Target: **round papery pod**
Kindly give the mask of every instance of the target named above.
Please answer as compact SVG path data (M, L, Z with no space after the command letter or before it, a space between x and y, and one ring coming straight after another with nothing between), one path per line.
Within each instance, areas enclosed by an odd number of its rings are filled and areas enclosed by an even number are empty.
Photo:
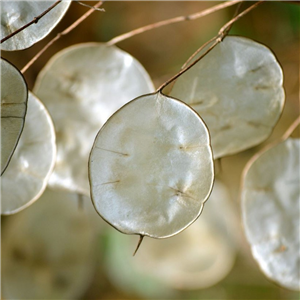
M9 164L9 163L21 135L24 126L24 122L27 108L28 91L26 82L20 71L13 65L5 59L1 58L1 176Z
M261 143L270 135L280 116L284 105L283 72L273 53L265 46L244 37L228 36L205 56L177 79L169 94L184 101L198 112L208 126L211 136L214 159L236 153ZM203 54L207 49L206 47L199 55Z
M6 299L79 299L86 290L91 282L95 269L97 245L94 222L91 222L91 213L78 208L78 195L65 192L60 192L47 189L41 197L41 199L29 208L15 215L7 217L6 221L2 229L2 296Z
M161 297L179 298L178 290L194 290L207 288L216 284L224 278L231 270L234 264L236 252L236 231L237 217L229 198L227 189L220 181L216 181L211 195L205 206L202 215L194 224L178 235L170 239L162 240L146 239L134 259L128 259L137 240L115 233L111 233L106 267L110 280L118 287L127 292L136 293L140 296L148 298ZM144 282L148 282L145 289L139 288Z
M253 256L258 263L263 273L270 279L280 285L289 289L296 290L300 290L300 276L299 271L300 255L299 251L300 243L300 223L299 219L300 211L300 164L299 160L300 146L300 139L294 139L290 138L257 154L251 159L244 170L242 190L242 212L244 228L247 238L250 244Z
M57 138L57 147L58 151L55 169L50 178L49 185L89 195L88 170L87 166L89 153L97 133L106 120L120 107L132 99L142 94L154 91L154 87L148 74L139 62L127 53L113 46L97 43L88 43L73 46L65 49L54 56L40 73L33 91L38 95L48 109L54 122Z
M182 102L159 93L145 95L135 99L116 112L105 124L98 133L91 151L89 163L89 174L91 189L91 197L95 207L102 218L123 233L160 238L169 237L178 233L195 221L202 211L203 205L209 196L212 188L214 178L213 161L208 130L199 115Z
M56 25L57 25L64 15L69 7L72 1L68 0L62 0L59 4L35 23L10 38L1 44L1 49L7 51L20 50L25 49L33 45L48 35ZM57 1L1 1L1 28L0 26L1 39L16 31L33 20L53 5Z
M19 212L30 205L39 198L45 189L50 175L54 166L56 153L55 134L52 121L46 109L39 99L29 92L28 103L28 108L25 125L23 132L9 165L1 178L1 214L11 214Z

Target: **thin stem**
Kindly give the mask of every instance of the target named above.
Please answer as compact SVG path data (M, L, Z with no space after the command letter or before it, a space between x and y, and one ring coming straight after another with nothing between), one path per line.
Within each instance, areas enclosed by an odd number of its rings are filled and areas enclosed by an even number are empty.
M90 8L92 8L98 11L105 12L105 9L103 8L97 8L94 6L95 7L92 6L79 1L77 1L75 2L83 6Z
M259 1L243 11L243 12L239 14L228 22L219 30L219 35L221 39L223 37L226 32L232 25L234 23L246 14L264 2L266 1L264 0L260 1Z
M58 0L46 10L41 14L36 17L30 22L26 24L20 28L15 31L11 33L1 40L1 44L15 35L22 31L26 28L34 24L38 23L39 20L49 12L63 0Z
M282 138L283 140L287 139L300 124L300 116L298 116L298 117L290 126L284 134Z
M144 236L142 235L141 234L136 248L133 254L134 257L137 252L143 240Z
M166 20L144 26L140 28L138 28L129 32L116 37L107 42L108 45L113 45L131 37L145 32L153 29L172 24L177 23L184 21L194 20L208 15L212 13L225 8L236 4L242 1L240 0L237 0L233 1L228 1L214 6L203 11L199 12L186 16L180 16Z
M163 88L164 88L169 84L175 80L193 66L206 55L219 43L221 42L228 33L228 28L230 28L234 22L238 20L243 16L255 8L260 4L264 2L265 1L259 1L248 8L239 14L228 22L219 30L218 34L199 48L192 56L188 61L189 62L191 58L192 58L198 53L205 47L212 42L215 41L205 52L204 54L203 54L192 63L188 65L183 68L176 74L171 78L161 85L157 90L157 92L162 92Z
M218 40L216 40L218 36L216 36L207 42L202 46L201 47L199 51L201 51L204 47L210 43L215 40L215 42L198 58L192 63L179 71L179 72L172 77L160 86L157 90L157 92L161 92L165 87L184 73L193 66L201 59L213 49L220 41Z
M213 40L216 38L213 38L213 39L209 41L202 46L192 54L189 58L184 64L182 67L183 70L195 56L201 51L202 51L203 48ZM242 3L241 1L238 5L234 14L234 16L235 18L238 14L238 12L242 4ZM229 32L233 24L231 24L227 29L225 33L223 34L227 35Z
M72 24L63 31L55 36L52 40L47 43L34 57L25 65L21 71L21 73L23 73L24 74L28 69L44 52L53 44L59 39L70 32L74 29L89 16L94 12L96 8L100 7L103 3L103 1L100 1L96 4L89 10L78 19Z
M195 56L200 52L209 44L216 39L216 36L214 37L210 40L204 44L194 52L184 64L181 68L182 69L186 68L186 67Z
M240 2L237 6L235 11L233 17L234 18L238 15L241 7L243 3L244 2ZM228 35L228 34L231 29L233 25L233 24L234 23L230 24L226 30L225 34Z

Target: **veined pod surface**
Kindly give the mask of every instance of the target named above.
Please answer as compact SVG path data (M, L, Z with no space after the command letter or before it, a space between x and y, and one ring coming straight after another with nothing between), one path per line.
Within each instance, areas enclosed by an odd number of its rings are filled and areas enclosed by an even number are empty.
M95 208L102 217L121 232L157 238L164 238L177 234L195 221L200 214L204 203L208 198L212 188L214 177L213 160L208 130L199 115L182 102L158 93L145 95L135 99L120 109L106 122L97 135L90 155L89 166L89 173L91 188L91 195Z
M20 138L24 126L28 97L28 91L26 82L22 74L16 67L6 60L1 58L1 176L8 165Z
M220 181L216 180L211 194L200 217L188 228L176 236L169 239L145 239L142 249L133 260L128 259L132 252L136 239L125 236L114 230L109 235L109 251L105 260L105 265L110 281L120 289L129 294L136 293L140 298L153 299L181 299L179 292L203 289L213 286L225 278L234 266L238 236L236 229L238 224L238 218L229 197L227 187Z
M50 175L54 167L56 154L55 135L53 124L50 116L42 103L36 96L29 92L28 103L28 109L25 126L21 137L9 165L1 178L2 185L1 190L1 214L11 214L19 212L30 205L39 198L45 189Z
M288 139L259 153L250 160L244 171L242 191L242 212L244 227L247 239L250 244L253 256L266 276L280 285L293 290L300 290L300 276L299 272L300 262L300 255L299 251L300 241L300 222L299 218L300 212L300 159L299 155L300 151L300 139L287 138Z
M233 36L228 36L187 71L178 78L169 94L183 101L196 110L206 123L211 135L212 145L215 159L242 151L263 142L271 133L279 118L283 109L285 97L283 86L283 72L276 58L269 48L252 40L243 37ZM207 48L205 48L197 57L204 53Z
M1 49L7 51L22 50L30 47L48 35L60 21L69 7L72 1L70 0L62 0L59 4L35 23L10 38L1 44ZM56 1L23 1L1 1L1 25L0 27L1 39L22 27L33 20L53 5Z
M97 133L106 120L120 107L132 99L142 94L153 92L154 86L148 74L141 64L129 54L114 46L98 43L85 43L69 47L56 54L46 65L39 75L33 91L43 102L49 111L54 123L57 137L57 156L55 168L49 180L50 186L88 195L90 190L88 179L88 157Z

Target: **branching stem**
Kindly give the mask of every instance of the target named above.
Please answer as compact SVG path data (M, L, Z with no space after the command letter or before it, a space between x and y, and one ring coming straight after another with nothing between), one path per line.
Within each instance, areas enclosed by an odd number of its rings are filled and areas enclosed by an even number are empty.
M92 8L98 11L105 12L105 9L103 8L97 8L94 6L89 5L79 1L77 1L75 2L83 6L90 8Z
M58 0L46 10L42 13L36 17L31 21L15 31L11 33L5 37L1 40L1 44L12 37L25 29L33 24L37 24L39 20L49 12L61 2L63 0Z
M21 73L23 73L24 74L28 69L44 52L53 44L59 39L70 32L74 29L82 22L88 17L99 7L103 4L103 1L100 1L96 4L89 10L73 23L63 31L60 33L59 33L41 49L29 62L25 65L21 71Z
M243 11L244 12L239 13L239 14L224 25L219 31L219 33L218 33L220 37L218 38L222 38L222 37L229 27L238 20L256 7L266 1L264 0L260 1L259 1Z
M213 42L213 44L198 58L192 63L179 71L179 72L172 77L160 86L157 90L157 92L162 92L163 89L169 84L175 80L189 69L193 66L201 59L213 49L213 48L221 41L217 40L218 36L216 36L214 37L203 45L196 51L199 52L209 44Z
M123 34L114 38L107 42L108 45L113 45L136 35L143 33L147 31L167 25L178 23L184 21L188 21L197 19L208 15L212 13L225 8L236 4L242 1L240 0L237 0L233 1L228 1L214 6L205 10L186 16L180 16L155 23L144 26Z
M246 14L255 8L260 4L264 2L265 0L257 2L251 6L240 13L228 22L219 30L218 34L199 48L192 56L181 70L176 74L160 86L157 90L157 92L162 92L163 89L172 82L188 70L193 66L206 55L218 44L221 42L228 33L228 28L230 28L234 22L238 20ZM198 53L203 50L206 46L210 44L211 43L213 44L199 57L193 62L189 65L186 64Z

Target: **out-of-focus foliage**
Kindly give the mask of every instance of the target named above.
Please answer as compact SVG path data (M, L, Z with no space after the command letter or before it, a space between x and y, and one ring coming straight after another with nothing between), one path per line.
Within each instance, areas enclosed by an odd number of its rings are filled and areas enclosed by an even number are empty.
M87 288L94 273L97 250L96 243L96 234L98 229L93 222L93 216L90 211L91 205L90 201L85 209L78 209L78 195L65 192L52 191L48 189L34 205L10 218L2 231L2 294L5 299L71 299L78 298ZM84 202L89 200L84 198Z
M146 239L134 260L128 260L136 241L118 233L111 233L109 242L111 248L106 265L106 268L111 280L124 291L135 293L143 297L166 297L177 298L181 291L204 289L212 286L223 279L230 271L234 264L236 251L235 230L237 223L237 215L229 198L227 189L220 181L216 181L212 192L199 219L196 220L194 224L178 235L172 238L162 240ZM147 282L147 287L143 288L145 282Z
M241 34L266 45L273 51L282 67L284 75L284 87L286 94L286 104L282 115L271 136L265 143L249 150L216 161L216 174L229 189L231 204L240 217L239 189L241 173L247 161L262 147L281 136L286 129L299 113L299 35L300 31L299 16L299 6L291 3L267 1L238 21L231 29L230 34ZM92 41L104 42L117 35L140 26L180 15L187 15L211 6L216 3L209 1L141 1L123 2L108 1L102 6L106 9L105 13L96 12L73 32L62 38L45 53L25 74L29 87L33 87L37 75L49 59L60 50L73 44ZM145 33L122 42L118 46L140 61L150 74L157 87L176 73L191 54L200 46L217 33L221 26L234 15L235 6L218 12L202 19L172 25ZM299 294L277 286L267 280L253 259L241 226L237 226L231 233L238 242L236 260L230 273L220 282L209 288L190 291L177 291L175 299L299 299ZM101 229L98 238L98 258L92 261L96 268L96 273L85 287L85 295L77 291L73 298L88 299L154 299L151 295L153 291L150 281L145 280L138 284L136 280L131 282L132 287L144 292L143 297L136 292L121 289L110 277L114 276L112 268L104 268L110 255L114 261L111 239L121 233L112 233L97 215L93 218L93 226ZM49 40L81 15L85 9L75 2L60 23L48 38L20 53L10 53L2 52L3 56L11 61L19 68L23 67ZM146 253L148 240L145 240L135 258L129 255L122 261L126 266L140 258ZM38 278L45 279L49 288L53 286L51 278L43 273L44 259L36 262L37 269L42 270ZM3 231L7 231L16 216L2 217ZM122 238L133 240L132 249L128 250L131 255L137 242L136 236L122 236ZM40 219L35 221L35 227L41 224L45 214L41 214ZM38 202L19 214L34 209ZM244 2L241 9L252 4ZM143 260L138 266L145 269ZM59 249L55 244L48 248ZM33 253L39 253L36 245ZM55 216L50 221L55 225ZM21 226L16 224L16 233ZM159 241L154 242L171 242L171 240ZM13 270L14 281L17 273ZM63 260L57 264L64 265ZM2 250L5 242L3 237ZM86 2L92 5L96 2ZM178 259L178 264L184 260ZM89 267L88 263L84 266Z

